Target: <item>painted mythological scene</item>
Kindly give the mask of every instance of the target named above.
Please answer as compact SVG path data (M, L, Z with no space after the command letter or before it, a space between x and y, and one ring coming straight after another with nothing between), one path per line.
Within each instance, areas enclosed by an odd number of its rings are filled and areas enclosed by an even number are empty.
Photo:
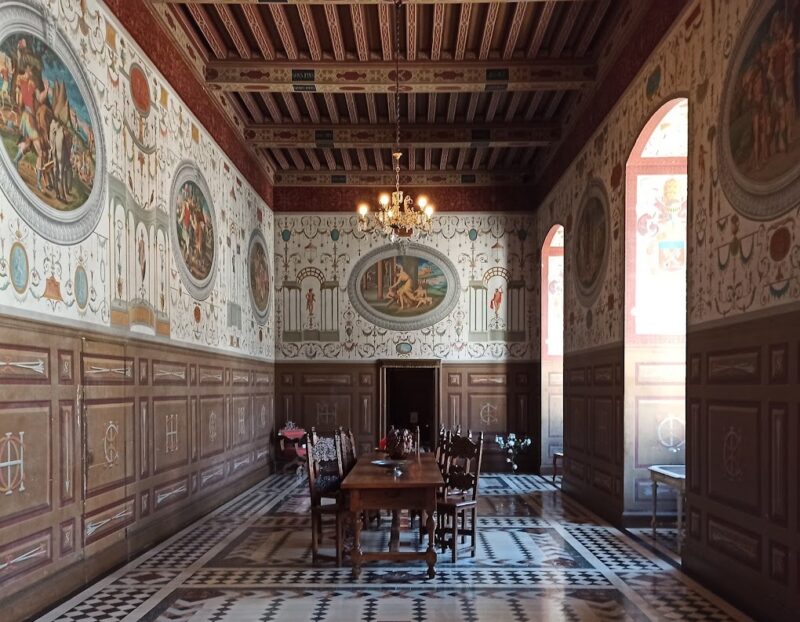
M32 193L49 206L60 211L71 211L81 207L90 196L94 180L96 154L93 129L87 107L73 76L51 48L38 38L27 34L12 34L0 42L0 132L4 148L13 167Z
M798 35L800 28L800 0L778 0L759 25L729 86L733 91L730 112L730 147L733 158L740 172L755 182L768 182L777 178L796 166L800 155L800 109L798 105L800 86Z
M599 276L607 242L607 230L606 213L602 204L599 199L592 197L587 203L579 220L576 232L576 274L579 285L586 290L591 289L595 284Z
M439 306L444 298L448 288L447 279L437 265L423 258L405 255L377 261L365 271L360 284L361 293L366 303L376 311L383 314L400 318L413 317L427 313Z
M252 245L249 261L250 271L250 285L256 308L261 312L266 312L269 300L269 279L268 266L265 247L260 243L256 243Z
M201 189L194 182L186 181L177 194L175 205L175 215L178 241L183 259L192 277L201 282L207 279L210 275L214 260L214 234L213 221L209 205Z

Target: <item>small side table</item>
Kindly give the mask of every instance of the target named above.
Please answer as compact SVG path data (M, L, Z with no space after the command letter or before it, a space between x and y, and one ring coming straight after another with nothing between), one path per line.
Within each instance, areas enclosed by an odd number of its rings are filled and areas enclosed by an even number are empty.
M557 451L553 453L553 469L552 482L555 486L556 477L558 472L558 462L561 461L562 468L563 470L563 461L564 455L563 451Z
M656 537L657 515L657 492L658 484L661 483L675 489L677 494L677 551L680 555L682 542L683 526L683 502L685 494L685 479L686 469L685 465L651 465L649 469L652 486L653 506L651 527L652 525L652 536L655 543Z

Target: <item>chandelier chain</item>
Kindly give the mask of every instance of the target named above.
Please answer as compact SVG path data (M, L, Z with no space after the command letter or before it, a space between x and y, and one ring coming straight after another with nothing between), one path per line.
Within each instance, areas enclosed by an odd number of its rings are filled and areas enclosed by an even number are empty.
M400 155L400 76L399 72L400 40L401 33L400 24L401 10L402 0L395 0L395 113L396 117L395 148L395 153ZM396 191L399 192L400 186L400 157L392 155L395 161L396 185Z
M416 203L412 197L400 189L401 153L400 68L401 12L404 0L394 0L395 10L395 38L394 55L395 75L394 79L395 141L392 157L394 162L395 192L380 194L378 210L372 215L368 203L361 203L357 209L359 216L358 226L360 231L365 232L369 231L385 234L393 243L400 238L408 238L415 234L423 236L431 231L431 222L434 208L424 196L418 197ZM409 145L409 151L414 147Z

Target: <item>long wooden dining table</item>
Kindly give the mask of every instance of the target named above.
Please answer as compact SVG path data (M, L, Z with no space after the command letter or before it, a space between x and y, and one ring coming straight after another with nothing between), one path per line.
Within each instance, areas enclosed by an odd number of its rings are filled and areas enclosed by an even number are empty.
M354 524L354 544L351 554L353 566L352 575L357 579L360 575L362 562L373 560L403 561L408 560L424 560L427 564L429 578L434 578L437 557L434 546L435 534L435 523L433 516L436 506L436 492L445 484L433 454L410 455L401 466L401 471L398 475L393 469L375 465L372 461L385 458L384 454L369 454L361 456L351 471L342 482L342 489L349 493L349 502ZM361 512L392 509L393 515L389 550L363 552L361 546ZM399 512L404 509L419 510L428 534L428 545L425 552L399 551Z

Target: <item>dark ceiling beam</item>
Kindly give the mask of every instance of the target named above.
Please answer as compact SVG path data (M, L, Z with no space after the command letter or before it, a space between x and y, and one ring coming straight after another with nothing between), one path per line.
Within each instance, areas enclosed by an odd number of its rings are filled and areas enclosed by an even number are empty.
M531 123L521 124L498 123L485 125L475 124L452 124L433 126L426 124L405 125L401 130L401 147L430 148L513 147L546 146L558 141L561 135L560 128L556 123ZM356 148L392 147L395 139L395 126L391 124L365 125L361 126L345 125L302 125L294 123L284 124L251 125L245 128L244 135L248 143L256 147L273 148L336 148L341 149Z
M401 186L452 186L471 187L517 185L528 183L532 177L530 171L517 169L513 170L496 169L492 171L482 170L445 171L431 170L401 171ZM392 187L395 183L395 173L389 170L379 171L375 170L363 171L351 167L349 170L317 171L307 169L299 171L289 170L278 171L275 177L276 187L299 186L351 186Z
M383 61L355 62L300 60L261 61L257 60L213 60L206 65L205 78L210 88L218 90L279 92L378 93L393 92L395 80L395 63ZM446 92L562 90L577 90L593 84L597 74L597 66L593 61L571 60L535 60L513 61L473 60L432 62L427 60L401 64L402 90L406 92Z

